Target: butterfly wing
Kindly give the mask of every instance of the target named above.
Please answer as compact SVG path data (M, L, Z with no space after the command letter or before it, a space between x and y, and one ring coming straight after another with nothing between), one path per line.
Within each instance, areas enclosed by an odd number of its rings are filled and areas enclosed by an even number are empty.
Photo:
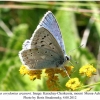
M39 48L40 47L37 48L25 50L20 52L20 56L22 63L28 67L28 68L32 70L35 69L51 68L59 67L59 66L63 64L64 60L64 57L60 55L59 55L56 53L52 51L45 48L41 48L43 47Z
M31 40L25 40L25 41L22 46L22 49L25 50L31 49Z
M45 68L58 67L64 63L65 61L64 55L62 50L58 43L52 34L46 29L42 27L39 28L39 29L35 31L34 37L32 41L31 40L31 44L32 48L31 49L24 49L21 51L20 51L19 55L21 60L24 65L28 66L29 69L40 69ZM23 47L25 48L25 46ZM29 43L30 45L30 42Z
M63 56L64 55L62 50L60 46L54 37L48 30L43 27L38 28L40 29L36 29L36 31L34 33L33 39L32 37L31 40L32 38L31 43L31 48L39 47L43 47L53 51L59 54L60 52Z
M51 11L48 11L44 16L37 27L38 30L40 27L43 27L47 29L54 37L55 38L62 49L65 55L65 48L63 40L61 34L58 24L54 16ZM33 33L33 35L34 35L34 34ZM32 37L33 37L33 36L32 35Z

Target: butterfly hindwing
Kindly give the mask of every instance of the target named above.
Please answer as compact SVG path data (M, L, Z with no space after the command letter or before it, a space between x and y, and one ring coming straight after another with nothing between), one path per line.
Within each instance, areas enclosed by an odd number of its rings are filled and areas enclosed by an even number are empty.
M23 50L26 50L31 48L31 41L29 40L25 40L25 41L22 46Z
M59 55L51 50L45 49L47 48L40 47L32 49L31 49L20 51L19 56L20 54L21 61L22 61L24 65L28 66L28 68L32 70L35 69L51 68L58 67L64 62L64 57L61 55Z

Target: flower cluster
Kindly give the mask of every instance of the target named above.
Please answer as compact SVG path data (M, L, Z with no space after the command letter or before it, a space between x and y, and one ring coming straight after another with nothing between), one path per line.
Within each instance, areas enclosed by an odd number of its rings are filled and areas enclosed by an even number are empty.
M54 69L53 68L47 69L45 71L47 77L49 78L47 80L46 82L49 89L53 91L53 90L56 90L56 91L59 90L59 88L58 86L57 83L59 79L58 79L58 76L55 74L57 72L57 70ZM58 71L58 72L60 72Z
M93 74L94 72L95 74L96 70L93 66L93 65L88 64L83 66L82 66L79 71L80 74L85 75L88 77L91 77Z
M20 74L25 75L25 74L29 75L30 80L41 79L41 75L44 71L45 75L45 77L47 77L46 83L49 90L56 91L60 90L59 79L58 74L59 74L63 77L68 77L66 73L67 70L68 75L69 75L71 74L74 67L72 66L68 66L70 67L66 66L64 68L65 70L64 70L60 68L51 68L40 70L31 70L27 69L27 67L23 65L20 67ZM92 65L88 64L86 65L85 65L79 69L79 73L83 75L87 75L85 76L91 77L91 76L95 74L93 73L97 71L96 70ZM66 83L66 85L65 85L68 90L73 90L73 91L80 87L81 85L81 83L77 77L75 78L70 78Z
M25 75L25 74L29 75L30 80L39 79L41 79L41 75L42 71L40 70L31 70L27 69L27 67L23 65L21 66L19 72L20 70L20 74Z
M66 71L59 68L54 68L46 69L45 72L48 78L47 83L47 85L50 90L55 90L53 91L58 90L59 90L59 84L58 86L59 80L59 79L57 75L57 74L61 74L62 77L66 77L67 76L66 72L67 70L67 72L70 76L72 69L75 67L71 66L69 67L65 66Z
M57 75L57 74L61 74L62 77L66 77L67 76L66 72L67 70L67 72L70 76L72 70L74 67L73 66L67 67L69 66L65 66L65 69L67 69L65 70L58 68L51 68L45 69L45 73L47 78L48 78L46 82L48 87L50 90L55 90L53 91L57 90L55 91L59 90L59 84L58 86L59 79ZM27 69L27 67L23 65L21 66L19 72L20 70L20 74L25 75L25 74L29 75L30 80L41 79L41 75L44 70L31 70Z
M71 78L66 84L66 86L67 88L72 90L76 90L78 86L79 87L80 86L80 82L78 78Z

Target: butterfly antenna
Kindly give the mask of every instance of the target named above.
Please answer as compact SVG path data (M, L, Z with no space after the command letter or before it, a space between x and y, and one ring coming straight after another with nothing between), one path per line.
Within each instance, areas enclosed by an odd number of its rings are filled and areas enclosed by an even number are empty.
M83 46L85 44L81 44L80 46L76 48L71 50L71 51L68 52L68 56L69 54L69 53Z
M72 66L74 66L71 61L69 61Z
M75 50L83 46L85 44L81 44L81 45L74 49L68 52L68 56L69 54L70 53ZM68 61L70 62L72 66L74 66L70 60ZM71 56L69 57L71 58ZM72 60L73 59L71 59L71 60ZM75 60L75 62L76 62L76 61Z
M62 68L65 70L65 71L69 79L70 79L70 77L65 67Z

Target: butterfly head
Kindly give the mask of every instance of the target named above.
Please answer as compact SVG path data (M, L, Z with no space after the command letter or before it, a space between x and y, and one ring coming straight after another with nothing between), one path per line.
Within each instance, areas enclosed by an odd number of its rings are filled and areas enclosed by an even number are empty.
M67 56L65 56L66 61L69 61L70 60L70 56L65 55Z

